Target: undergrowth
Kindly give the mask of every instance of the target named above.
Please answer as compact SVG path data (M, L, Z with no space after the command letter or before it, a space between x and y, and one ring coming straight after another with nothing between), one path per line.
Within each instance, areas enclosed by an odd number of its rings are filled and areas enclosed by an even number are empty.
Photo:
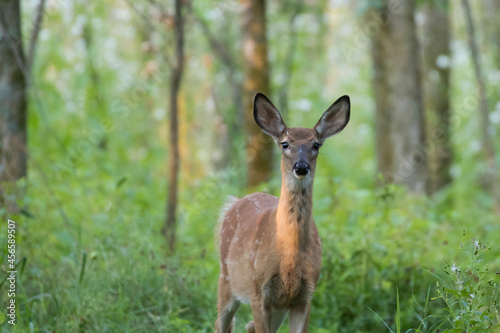
M161 233L162 213L151 207L146 198L156 195L154 185L141 204L128 205L125 201L142 196L141 188L132 180L123 185L106 185L89 198L82 195L63 201L69 214L67 226L56 209L45 210L46 203L32 199L42 194L40 190L32 188L23 200L30 203L31 218L23 214L10 217L18 222L18 259L23 260L24 270L18 275L17 312L18 324L14 327L7 325L5 317L0 317L1 332L212 332L216 315L216 295L219 261L213 238L213 232L220 206L228 193L236 193L231 181L215 190L203 191L205 182L192 190L197 195L183 197L181 204L191 210L182 210L176 254L169 255ZM309 332L382 332L389 327L393 331L436 332L464 330L474 332L498 330L498 273L500 266L497 234L498 226L483 213L482 225L466 221L479 221L472 214L441 207L427 199L409 196L400 188L392 186L377 190L362 189L337 179L329 180L319 173L315 193L314 214L322 240L323 262L321 277L314 296ZM477 241L457 254L455 245L462 243L463 235L455 229L464 227L493 245L491 249ZM236 329L241 332L252 315L248 306L242 306L237 314ZM471 256L470 264L463 263L465 253ZM5 290L2 286L2 308L6 303ZM2 237L0 247L4 251L6 243ZM440 274L446 259L446 274ZM285 324L279 332L288 332ZM103 203L90 205L90 200ZM2 223L2 233L7 231Z

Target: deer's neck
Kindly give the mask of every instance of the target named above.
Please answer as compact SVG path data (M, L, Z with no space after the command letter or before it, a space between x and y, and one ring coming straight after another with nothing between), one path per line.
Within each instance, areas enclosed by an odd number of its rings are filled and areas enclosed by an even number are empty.
M313 186L312 177L300 180L294 178L283 176L282 181L281 195L279 201L276 218L277 240L278 250L284 254L294 257L300 250L304 250L307 246L309 242L309 236L310 224L312 220L312 192Z

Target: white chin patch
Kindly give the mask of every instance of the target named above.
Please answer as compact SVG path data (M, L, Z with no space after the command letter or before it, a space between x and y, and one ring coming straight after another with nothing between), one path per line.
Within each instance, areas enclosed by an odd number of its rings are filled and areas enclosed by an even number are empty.
M312 177L308 176L312 173L310 172L304 176L298 175L293 171L286 174L286 182L290 188L291 189L297 189L307 187L309 186L312 180Z

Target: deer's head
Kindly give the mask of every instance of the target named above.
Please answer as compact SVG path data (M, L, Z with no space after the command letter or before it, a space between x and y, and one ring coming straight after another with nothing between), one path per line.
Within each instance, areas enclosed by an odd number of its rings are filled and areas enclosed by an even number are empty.
M350 115L350 98L346 95L341 97L326 110L317 123L312 129L299 127L289 128L285 125L280 113L268 98L263 93L259 93L255 96L254 105L254 118L258 126L267 134L273 137L280 149L282 154L281 170L284 177L291 180L312 180L314 176L317 158L320 148L326 139L342 131L349 121Z

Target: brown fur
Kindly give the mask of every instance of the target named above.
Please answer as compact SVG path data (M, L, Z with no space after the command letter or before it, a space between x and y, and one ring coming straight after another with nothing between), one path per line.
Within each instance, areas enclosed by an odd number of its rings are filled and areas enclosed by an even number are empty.
M268 99L262 95L257 95L255 103L254 116L262 130L272 136L282 149L281 171L282 175L281 198L262 193L254 193L236 201L230 205L224 215L220 232L220 274L218 288L218 318L216 322L216 332L221 333L233 332L233 317L241 302L251 304L254 320L246 325L247 332L272 333L277 331L287 313L290 312L290 332L307 332L311 299L320 275L321 265L321 245L317 229L312 216L312 204L313 182L318 152L316 145L321 145L326 138L337 133L345 127L349 118L349 97L342 97L327 110L314 129L298 128L286 128L279 113ZM294 164L306 162L309 167L309 173L299 175L294 170ZM289 145L282 147L283 141Z
M320 274L321 264L321 247L318 232L312 217L312 182L303 181L306 187L295 184L287 184L288 171L291 167L287 159L282 159L283 182L280 199L264 193L254 193L234 202L225 213L220 234L221 272L219 282L219 312L223 312L231 301L250 303L255 316L256 311L269 312L274 308L278 310L308 306ZM288 129L290 134L312 134L312 130L298 129ZM292 141L292 135L287 140ZM256 326L255 331L260 332Z

